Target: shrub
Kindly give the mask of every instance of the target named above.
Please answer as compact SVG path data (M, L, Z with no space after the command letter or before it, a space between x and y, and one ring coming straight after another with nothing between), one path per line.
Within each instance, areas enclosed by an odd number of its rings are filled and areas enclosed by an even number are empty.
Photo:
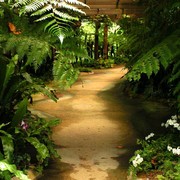
M164 134L160 135L156 135L153 133L149 134L144 140L139 140L138 139L137 144L141 145L142 148L136 151L135 150L135 154L130 160L131 164L129 168L129 174L131 174L131 179L136 179L139 173L148 173L152 171L161 172L157 176L158 179L166 180L165 179L171 180L176 180L180 179L180 146L179 142L180 136L180 126L179 117L175 115L170 118L166 123L162 123L161 126L167 128L167 132Z

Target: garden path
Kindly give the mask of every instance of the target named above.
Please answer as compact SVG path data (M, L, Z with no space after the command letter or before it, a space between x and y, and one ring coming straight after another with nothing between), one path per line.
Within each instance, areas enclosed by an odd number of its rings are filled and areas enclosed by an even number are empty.
M43 176L38 179L43 180L127 180L127 175L128 161L135 148L136 138L142 136L147 135L153 129L159 129L156 126L157 118L157 112L159 117L165 116L163 112L167 110L163 107L156 103L141 102L137 99L132 100L120 95L121 83L124 80L120 78L128 71L121 66L118 66L113 68L96 70L92 73L81 73L78 81L70 88L59 95L59 99L57 103L51 101L41 95L34 96L34 101L33 110L42 115L53 116L61 118L62 120L61 124L53 129L53 139L57 146L57 150L61 157L61 162L57 161L51 162L50 167L45 171ZM149 122L148 119L154 119Z

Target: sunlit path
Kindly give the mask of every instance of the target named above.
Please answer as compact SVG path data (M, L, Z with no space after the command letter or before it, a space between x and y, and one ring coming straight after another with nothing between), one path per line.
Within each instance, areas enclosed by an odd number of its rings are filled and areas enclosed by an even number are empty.
M118 92L119 83L126 72L126 71L122 66L110 69L96 70L92 74L82 73L79 79L69 90L64 93L57 103L55 103L49 100L40 101L36 101L33 107L34 109L45 112L51 115L62 119L62 123L58 126L54 128L53 138L57 146L57 149L62 158L60 163L52 162L51 167L45 171L45 175L39 179L48 180L109 180L123 180L127 179L127 174L128 160L132 152L135 145L137 136L141 134L138 130L134 128L131 116L142 110L141 104L138 107L135 101L130 104L119 99ZM136 125L141 128L142 132L152 128L144 121L139 120ZM136 118L144 117L144 114L140 113ZM155 104L153 104L151 109L156 109ZM34 99L43 98L38 96ZM159 111L159 115L162 116L162 115Z

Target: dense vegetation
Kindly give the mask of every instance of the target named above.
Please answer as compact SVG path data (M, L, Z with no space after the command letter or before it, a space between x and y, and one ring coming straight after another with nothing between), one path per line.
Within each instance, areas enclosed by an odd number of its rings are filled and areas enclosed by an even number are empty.
M59 157L54 148L54 144L51 138L52 133L51 128L59 123L59 119L55 119L49 121L32 114L28 109L28 104L33 102L32 94L40 92L52 99L55 101L58 100L50 90L38 76L43 76L47 69L51 69L50 72L53 71L54 79L58 79L62 87L71 85L78 76L78 72L71 66L73 51L69 54L59 50L63 49L61 44L64 38L70 35L74 37L76 33L73 29L78 19L77 13L82 13L72 5L75 4L84 5L76 0L73 4L69 1L65 1L49 3L49 0L42 3L39 1L6 1L0 1L0 84L0 137L1 141L0 150L0 179L4 179L9 180L15 176L23 180L29 179L25 172L31 167L40 172L42 171L43 167L48 165L49 158ZM72 17L72 12L76 13Z
M130 160L130 164L129 171L131 179L136 179L137 175L147 178L157 178L163 180L169 179L176 180L180 179L180 140L179 142L180 120L179 114L180 108L180 63L179 59L180 55L180 42L179 37L180 33L179 28L179 13L180 3L176 0L162 0L160 1L152 0L142 1L147 7L144 18L136 19L126 16L121 20L119 25L123 28L124 32L121 31L119 34L123 39L120 44L118 51L119 51L120 58L124 58L126 62L126 66L129 70L127 75L128 83L125 90L135 94L142 94L148 97L152 97L158 99L162 98L171 103L171 107L175 110L176 115L173 116L160 126L166 127L165 134L157 134L151 133L144 139L136 141L141 147Z
M18 177L23 180L28 179L25 172L31 165L35 165L40 172L48 163L49 158L58 157L51 139L51 127L57 125L60 121L56 119L49 121L32 114L28 109L28 104L32 102L32 94L41 92L48 96L55 101L57 100L55 96L45 84L43 80L48 79L54 81L60 88L66 88L72 85L77 79L79 74L79 70L88 71L87 67L94 68L107 68L112 67L114 63L121 63L125 64L129 71L127 76L126 92L133 94L143 93L147 97L163 98L169 100L177 115L163 125L166 127L172 126L174 127L163 136L153 135L148 136L147 141L138 141L142 146L142 150L137 151L135 156L131 158L132 165L130 169L134 176L140 172L147 172L153 170L159 170L161 175L158 178L178 179L180 174L179 161L179 126L179 118L178 113L180 109L180 64L179 57L180 53L179 49L180 45L179 34L179 15L180 3L176 0L142 0L138 2L147 6L144 18L136 18L125 15L119 22L114 23L106 16L99 16L92 21L81 22L80 15L84 13L73 5L87 6L79 1L73 0L51 1L47 0L41 1L31 1L23 0L19 1L7 0L1 0L0 4L0 116L1 120L0 127L0 137L1 141L0 150L0 179L10 179L14 176ZM105 24L110 26L108 44L109 49L108 58L104 58L103 51L103 31ZM99 23L99 45L98 59L95 59L94 48L95 23ZM149 140L152 136L154 139Z
M126 16L120 21L120 25L125 32L120 32L120 35L123 39L120 44L118 51L120 56L126 59L126 66L129 70L129 73L127 75L128 80L131 81L130 87L134 90L135 93L143 93L147 96L160 97L168 99L172 98L176 99L175 106L179 112L180 104L180 82L179 80L180 76L179 72L180 64L179 57L180 53L179 49L180 43L179 38L179 5L178 1L174 0L172 1L168 0L155 1L157 0L150 0L148 1L142 1L147 7L145 13L145 17L140 19L136 19Z

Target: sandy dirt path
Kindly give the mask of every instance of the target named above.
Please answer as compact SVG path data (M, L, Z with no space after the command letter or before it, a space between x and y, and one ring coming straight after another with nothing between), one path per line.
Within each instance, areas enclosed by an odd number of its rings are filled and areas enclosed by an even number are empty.
M134 129L129 117L129 112L125 107L123 103L119 101L117 85L121 81L121 77L127 72L123 67L116 67L111 69L95 70L92 74L85 73L81 73L78 81L73 86L63 93L57 103L55 103L50 100L43 100L42 97L36 96L34 98L35 102L33 108L38 111L44 112L62 119L62 123L53 129L53 139L57 146L57 150L61 157L61 162L52 162L50 167L45 171L44 176L39 179L44 180L123 180L127 179L127 174L128 160L132 152L137 136L137 130ZM129 109L132 109L132 105ZM134 104L136 106L135 101Z

